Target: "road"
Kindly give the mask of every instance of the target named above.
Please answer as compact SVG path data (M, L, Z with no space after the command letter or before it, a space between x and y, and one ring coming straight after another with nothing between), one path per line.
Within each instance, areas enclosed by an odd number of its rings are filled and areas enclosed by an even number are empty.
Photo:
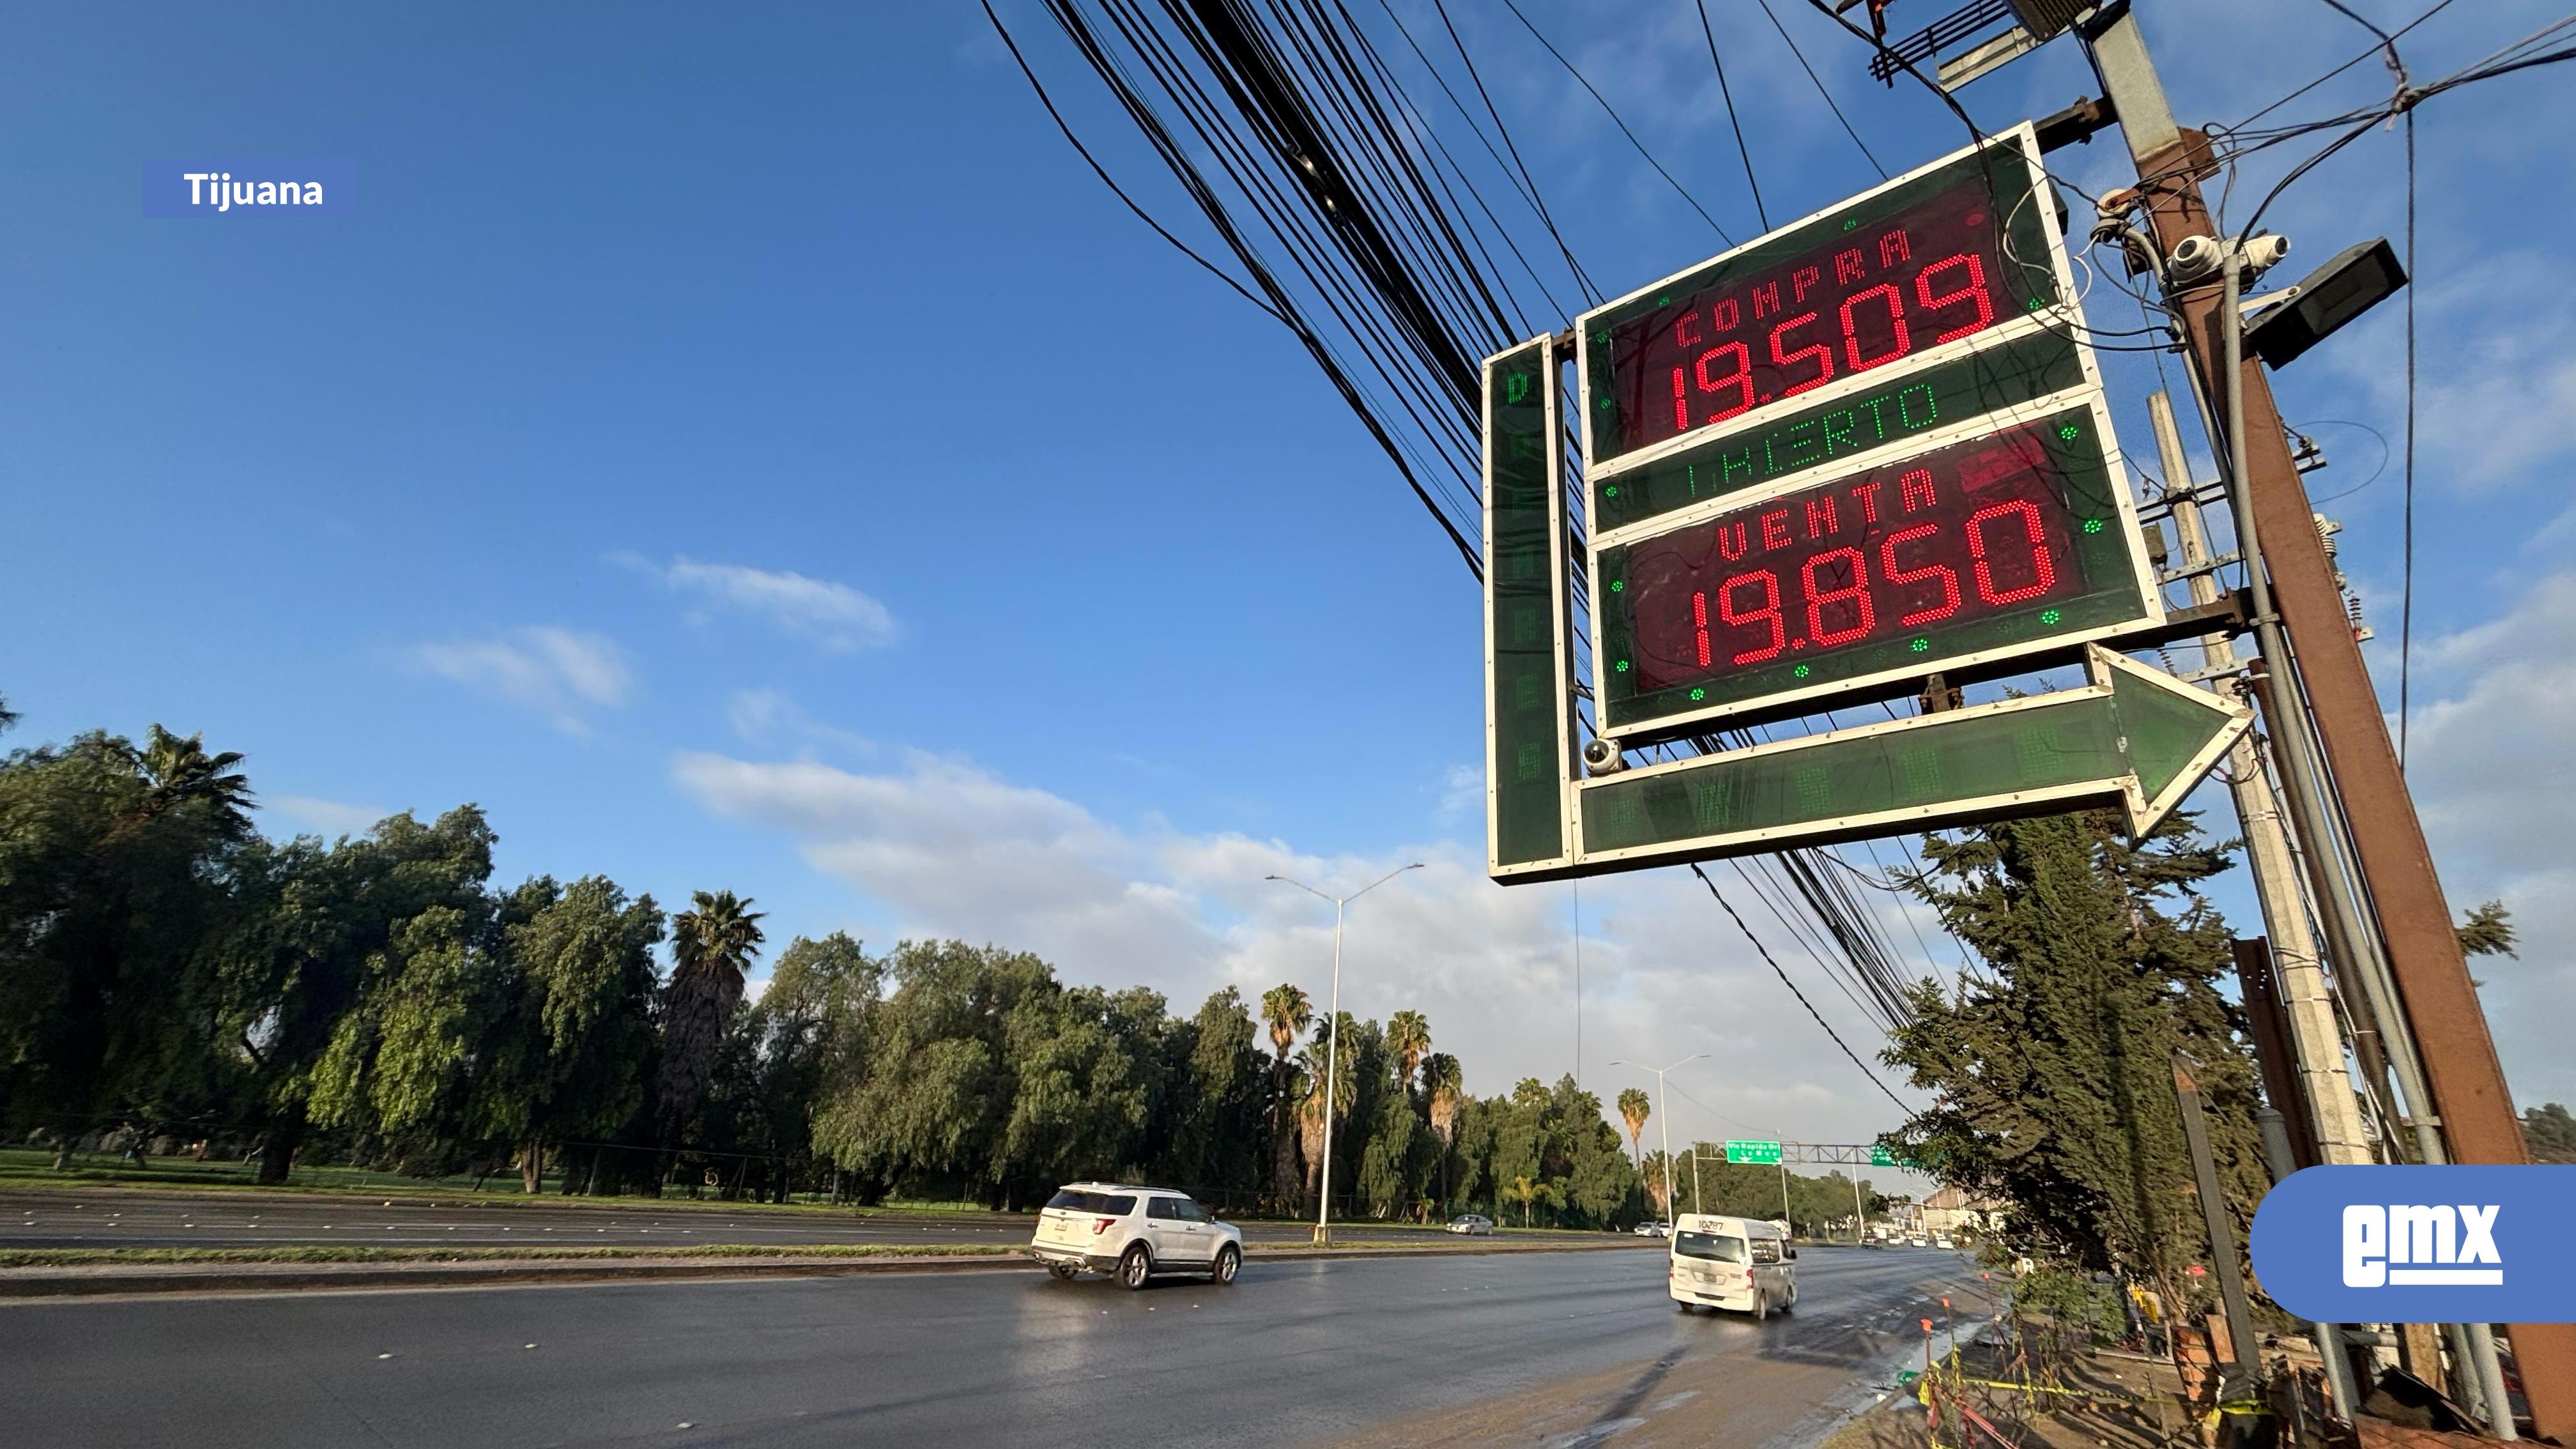
M977 1213L930 1214L768 1210L624 1199L591 1205L579 1199L301 1197L285 1194L167 1192L125 1189L87 1193L51 1189L0 1194L0 1248L198 1247L223 1248L314 1244L418 1247L555 1246L568 1241L586 1246L868 1244L1025 1245L1034 1229L1033 1216ZM1342 1234L1360 1240L1444 1239L1435 1229L1364 1222ZM1248 1242L1307 1242L1311 1232L1304 1223L1242 1223Z
M1178 1281L1131 1293L1096 1278L1061 1285L1032 1270L471 1290L28 1301L0 1306L0 1419L12 1444L158 1446L658 1444L1067 1446L1071 1444L1402 1445L1593 1444L1725 1443L1747 1449L1805 1444L1923 1343L1915 1319L1971 1275L1954 1255L1915 1251L1807 1250L1798 1311L1763 1323L1674 1311L1659 1255L1582 1253L1251 1263L1232 1288Z

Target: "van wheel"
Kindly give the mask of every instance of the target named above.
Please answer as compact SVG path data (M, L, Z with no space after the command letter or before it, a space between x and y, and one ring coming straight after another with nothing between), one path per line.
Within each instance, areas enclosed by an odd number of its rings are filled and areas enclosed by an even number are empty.
M1771 1313L1771 1304L1767 1293L1757 1293L1753 1310L1753 1315L1757 1321L1764 1321L1768 1319Z
M1150 1257L1146 1248L1140 1244L1128 1249L1120 1261L1119 1280L1129 1290L1139 1290L1147 1285L1151 1270Z
M1079 1269L1072 1265L1061 1263L1050 1263L1047 1268L1051 1276L1058 1281L1070 1281L1077 1276Z
M1676 1299L1675 1304L1678 1311L1686 1315L1693 1313L1693 1305L1686 1301Z

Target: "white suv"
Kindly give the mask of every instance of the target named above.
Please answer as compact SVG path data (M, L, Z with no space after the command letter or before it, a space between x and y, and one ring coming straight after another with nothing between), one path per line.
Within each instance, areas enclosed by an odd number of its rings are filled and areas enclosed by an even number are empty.
M1232 1284L1242 1261L1241 1230L1216 1220L1185 1194L1167 1189L1082 1181L1062 1187L1043 1209L1030 1251L1059 1280L1069 1280L1086 1268L1114 1274L1128 1289L1141 1289L1154 1274L1206 1274L1217 1284Z

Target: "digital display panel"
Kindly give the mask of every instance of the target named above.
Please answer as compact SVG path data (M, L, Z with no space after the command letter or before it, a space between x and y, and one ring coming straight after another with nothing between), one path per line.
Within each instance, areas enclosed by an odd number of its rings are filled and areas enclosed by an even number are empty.
M2090 407L2080 407L1804 489L1773 495L1648 539L1600 550L1604 723L1611 730L1891 672L1920 676L1976 652L2145 616L2132 540Z
M2055 331L2041 331L1940 363L1891 375L1883 387L1845 394L1812 407L1775 412L1747 428L1718 430L1706 440L1594 481L1592 518L1604 532L1832 464L1862 452L2083 385L2087 380L2075 339Z
M1486 361L1483 390L1489 835L1489 865L1498 872L1557 859L1567 851L1565 796L1570 770L1569 683L1565 677L1568 610L1562 554L1565 516L1553 341L1541 338Z
M1978 334L2058 300L2050 234L2017 139L2010 138L1727 254L1696 271L1583 319L1591 457L1602 461L1743 415Z

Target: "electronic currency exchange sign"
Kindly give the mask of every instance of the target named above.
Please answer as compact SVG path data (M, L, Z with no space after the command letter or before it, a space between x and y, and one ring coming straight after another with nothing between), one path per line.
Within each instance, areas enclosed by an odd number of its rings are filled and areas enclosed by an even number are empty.
M2250 718L2249 711L2102 648L2166 623L2072 284L2057 207L2027 123L1580 316L1574 342L1581 481L1566 479L1556 350L1542 337L1488 360L1485 382L1489 868L1498 880L1550 879L2103 804L2120 806L2136 831L2175 806ZM1677 739L1914 693L1935 673L1955 683L2066 663L2081 663L2088 682L2068 691L1586 775L1577 753L1585 725L1618 756Z

